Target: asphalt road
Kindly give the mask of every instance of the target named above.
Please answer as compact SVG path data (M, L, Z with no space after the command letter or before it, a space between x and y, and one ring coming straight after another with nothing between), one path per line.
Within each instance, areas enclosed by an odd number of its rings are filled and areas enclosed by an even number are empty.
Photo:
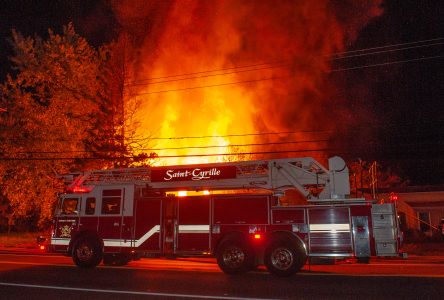
M342 262L331 265L315 265L307 266L297 275L287 278L276 278L262 269L238 276L228 276L221 272L212 259L180 259L174 260L148 259L132 262L127 267L109 267L103 266L93 269L80 269L74 266L69 258L61 256L18 253L11 254L3 252L0 256L0 299L108 299L112 298L127 299L442 299L444 292L444 257L412 258L406 260L396 259L382 259L374 260L369 264L361 264Z

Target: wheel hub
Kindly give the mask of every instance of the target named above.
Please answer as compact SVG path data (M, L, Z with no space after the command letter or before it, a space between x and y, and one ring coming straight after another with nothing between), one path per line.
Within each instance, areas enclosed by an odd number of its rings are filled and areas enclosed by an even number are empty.
M275 266L277 269L282 270L286 270L292 266L294 260L294 256L292 252L289 249L285 248L278 248L273 251L273 252L271 256L271 261L274 267Z
M90 259L93 255L93 250L87 245L81 245L81 246L77 248L77 257L82 261L86 261Z
M234 268L238 267L242 265L245 259L245 255L243 251L239 248L235 247L228 249L224 252L223 257L224 263L229 266L233 268Z

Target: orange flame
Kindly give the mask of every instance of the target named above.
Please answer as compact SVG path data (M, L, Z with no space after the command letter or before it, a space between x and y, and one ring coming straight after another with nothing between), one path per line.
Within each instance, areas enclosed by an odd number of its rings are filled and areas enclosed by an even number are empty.
M330 68L328 59L331 54L343 50L345 41L355 36L357 31L372 17L361 13L353 17L354 12L370 12L372 16L380 14L379 2L354 1L337 4L333 1L201 1L185 0L180 1L116 1L114 8L124 31L133 35L133 49L132 82L129 93L132 101L140 104L133 118L136 124L136 135L144 137L164 137L170 139L152 139L151 143L159 156L176 156L167 160L161 160L158 164L177 164L210 162L226 160L225 154L237 148L240 153L268 152L275 157L293 155L286 152L326 148L327 143L319 141L331 135L325 131L321 138L303 130L331 130L336 128L334 115L330 112L336 105L327 98L329 89L326 76ZM269 132L288 132L280 135L264 135ZM212 155L206 156L181 157L189 155Z

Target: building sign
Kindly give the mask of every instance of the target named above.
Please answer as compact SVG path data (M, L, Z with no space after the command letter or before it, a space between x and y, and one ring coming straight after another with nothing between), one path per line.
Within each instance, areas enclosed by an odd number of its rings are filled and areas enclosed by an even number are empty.
M167 168L151 169L151 182L161 182L184 181L197 181L206 180L229 179L236 178L236 166L224 166L220 167L207 167L185 168Z

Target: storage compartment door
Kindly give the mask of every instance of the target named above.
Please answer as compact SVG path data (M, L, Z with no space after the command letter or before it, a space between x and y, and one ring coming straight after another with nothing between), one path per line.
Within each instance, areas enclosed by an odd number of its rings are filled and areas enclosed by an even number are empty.
M199 253L208 252L210 248L210 200L208 196L197 197L179 197L178 208L178 232L177 251L184 253Z

